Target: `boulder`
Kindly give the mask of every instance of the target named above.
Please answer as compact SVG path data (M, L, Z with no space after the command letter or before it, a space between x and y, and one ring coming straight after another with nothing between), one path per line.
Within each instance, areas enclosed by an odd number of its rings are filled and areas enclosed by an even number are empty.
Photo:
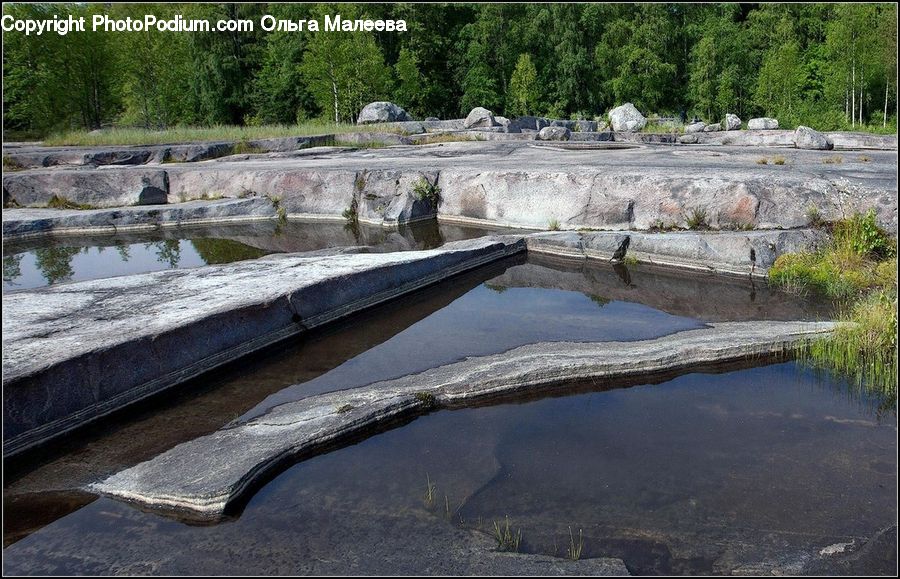
M686 134L678 137L678 142L682 144L694 144L698 143L698 138L696 134Z
M802 149L829 150L833 149L833 142L828 139L824 134L805 126L798 126L794 134L794 143L796 148Z
M476 107L469 113L465 120L464 125L465 129L475 128L479 128L497 126L492 112L482 107Z
M703 132L715 132L722 131L722 127L721 123L716 123L707 125L703 128Z
M571 137L571 132L568 128L561 126L550 126L541 129L538 135L538 140L547 141L568 141Z
M636 108L632 103L626 103L613 109L609 114L610 121L614 131L621 131L633 132L643 129L646 124L646 119Z
M779 124L776 118L762 118L749 119L748 123L748 129L753 130L769 130L778 129Z
M727 113L725 119L725 129L728 131L736 130L740 130L742 123L741 119L737 116L733 114Z
M597 129L597 125L596 121L582 120L575 121L576 130L580 132L595 132Z
M413 121L412 117L403 109L394 103L388 102L381 101L368 104L363 108L358 117L357 124L365 124L387 122L398 122Z
M696 122L698 123L693 123L685 126L685 133L688 134L694 133L701 132L705 130L706 124L702 122Z
M550 126L559 127L564 127L570 130L570 131L575 130L576 125L575 121L567 120L560 120L551 120Z

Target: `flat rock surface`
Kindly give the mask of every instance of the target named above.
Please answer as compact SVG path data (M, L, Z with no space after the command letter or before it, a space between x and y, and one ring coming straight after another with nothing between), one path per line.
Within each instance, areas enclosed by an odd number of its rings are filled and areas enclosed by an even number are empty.
M729 322L640 342L542 343L519 347L500 354L473 358L393 380L364 387L314 396L277 406L264 415L177 446L151 460L128 469L92 486L91 490L161 510L175 509L199 518L215 518L222 515L227 505L252 487L258 479L289 457L312 452L384 423L421 414L436 406L464 406L484 400L535 390L542 386L589 379L608 379L644 375L687 367L782 352L796 341L831 332L835 324L824 322Z
M372 220L400 219L404 207L414 202L410 184L423 177L436 178L442 193L436 215L460 220L545 229L555 219L565 228L594 227L625 229L683 226L693 211L705 211L711 227L793 228L807 226L809 206L815 206L825 219L835 219L851 211L875 208L884 227L897 231L897 179L895 151L844 152L840 163L824 162L833 152L798 150L793 147L793 132L787 130L777 151L771 147L700 145L682 147L638 146L631 148L568 148L534 142L467 142L357 150L329 150L297 157L267 157L164 165L170 201L197 198L204 194L237 197L250 193L277 196L288 213L339 215L356 201L365 202ZM74 192L99 177L105 183L150 169L143 167L108 167L97 169L63 168L20 171L4 175L4 187L15 199L17 191L32 191L50 182ZM749 138L751 131L704 133L716 139ZM759 158L777 153L786 159L784 165L758 164ZM85 199L93 198L94 192L85 191Z
M3 295L4 444L6 454L60 432L255 349L473 267L525 249L520 237L506 236L451 243L440 249L418 252L316 256L276 255L237 263L64 284L34 290Z

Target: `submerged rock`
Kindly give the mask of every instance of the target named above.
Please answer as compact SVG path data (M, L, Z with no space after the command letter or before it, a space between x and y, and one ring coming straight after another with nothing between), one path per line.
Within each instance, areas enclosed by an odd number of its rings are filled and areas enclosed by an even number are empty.
M613 109L609 114L610 120L613 130L633 132L643 129L646 125L647 120L632 103L626 103Z
M401 122L414 120L404 109L391 102L380 101L368 104L361 111L357 120L357 124L365 124L387 122Z

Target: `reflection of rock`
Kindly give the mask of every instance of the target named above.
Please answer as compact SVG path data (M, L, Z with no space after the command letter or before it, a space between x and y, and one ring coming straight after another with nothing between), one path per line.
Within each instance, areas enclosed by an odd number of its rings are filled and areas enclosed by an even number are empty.
M539 287L577 291L587 296L601 295L609 299L641 303L674 315L696 318L706 321L783 320L800 319L828 319L829 309L826 305L770 289L762 283L757 288L748 281L722 277L680 273L669 270L639 266L613 268L598 262L583 262L531 255L527 264L511 268L490 283L505 287Z

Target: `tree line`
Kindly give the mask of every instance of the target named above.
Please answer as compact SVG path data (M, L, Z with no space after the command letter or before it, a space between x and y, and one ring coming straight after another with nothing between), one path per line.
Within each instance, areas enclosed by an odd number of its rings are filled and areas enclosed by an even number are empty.
M897 4L886 4L222 4L81 4L4 4L4 13L20 18L86 17L103 12L116 19L152 14L160 18L250 19L258 23L265 13L280 19L360 18L406 20L408 32L263 32L257 25L253 32L91 32L29 36L14 32L3 33L4 130L40 135L76 128L95 129L109 124L162 128L178 125L294 123L316 118L353 123L362 106L374 100L392 100L417 117L457 118L479 105L506 116L537 114L555 118L595 118L616 105L631 101L646 114L697 116L712 123L730 112L744 119L761 115L777 117L783 126L806 124L824 130L897 126Z

